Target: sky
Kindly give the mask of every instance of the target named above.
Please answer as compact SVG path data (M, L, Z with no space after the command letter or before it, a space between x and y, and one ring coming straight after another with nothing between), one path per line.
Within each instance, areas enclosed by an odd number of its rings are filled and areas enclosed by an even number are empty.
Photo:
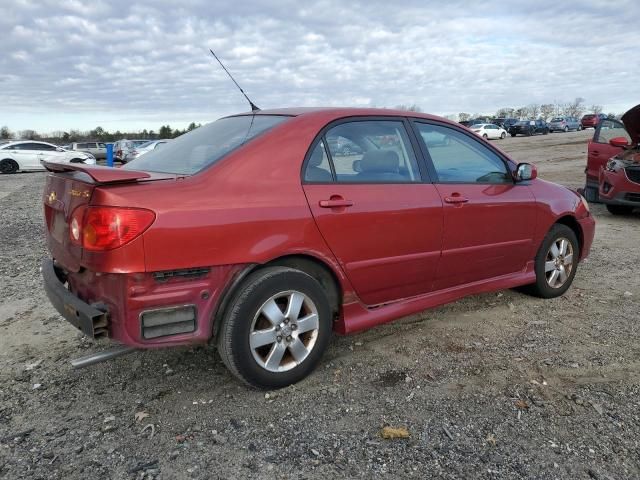
M229 114L247 111L249 106L207 50L212 47L253 101L263 109L293 106L353 106L384 107L417 104L426 112L445 116L461 112L491 114L501 107L519 107L534 103L567 102L581 96L587 105L602 105L605 112L621 113L640 102L640 64L638 60L640 1L474 1L318 1L116 0L0 0L0 123L13 130L30 129L43 132L102 127L108 131L156 129L165 124L182 129L191 122L204 123Z

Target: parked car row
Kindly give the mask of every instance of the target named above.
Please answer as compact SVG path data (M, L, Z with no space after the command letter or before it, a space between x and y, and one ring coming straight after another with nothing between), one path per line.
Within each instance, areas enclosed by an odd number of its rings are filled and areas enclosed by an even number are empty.
M53 144L45 142L29 140L11 141L0 144L0 173L7 174L11 174L20 171L31 171L44 170L43 162L60 163L80 163L88 165L95 165L96 161L95 157L89 153L79 151L67 150Z

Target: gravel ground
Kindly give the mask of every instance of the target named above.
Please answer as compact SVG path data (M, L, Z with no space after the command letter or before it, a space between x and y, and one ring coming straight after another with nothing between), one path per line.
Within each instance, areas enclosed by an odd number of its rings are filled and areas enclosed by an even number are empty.
M640 478L640 350L638 326L640 298L639 253L640 214L613 218L600 204L592 207L599 224L590 260L580 265L573 287L561 298L544 301L511 290L473 297L349 337L335 336L321 366L309 379L287 389L266 393L247 389L234 380L220 362L214 348L172 349L137 353L79 371L72 371L67 360L103 348L80 337L50 306L42 290L37 266L45 253L40 202L44 173L0 176L0 367L0 478L84 479L201 478L352 478L623 479ZM517 160L537 162L542 177L576 187L582 184L588 131L527 138L508 138L497 143ZM383 439L382 427L406 428L409 438Z

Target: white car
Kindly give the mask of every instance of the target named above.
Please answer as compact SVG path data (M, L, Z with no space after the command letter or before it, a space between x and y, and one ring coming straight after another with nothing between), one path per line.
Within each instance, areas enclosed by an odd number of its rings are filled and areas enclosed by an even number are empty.
M494 124L482 123L484 124L478 124L472 125L468 128L478 135L486 139L504 139L507 135L507 131L504 129Z
M70 151L49 143L29 140L22 140L0 144L0 173L7 174L15 173L18 171L30 171L45 170L41 162L74 163L83 163L91 165L95 165L96 161L93 155L84 152L74 151Z
M155 149L159 148L171 140L161 139L159 140L153 140L135 147L129 153L126 157L127 162L131 161Z

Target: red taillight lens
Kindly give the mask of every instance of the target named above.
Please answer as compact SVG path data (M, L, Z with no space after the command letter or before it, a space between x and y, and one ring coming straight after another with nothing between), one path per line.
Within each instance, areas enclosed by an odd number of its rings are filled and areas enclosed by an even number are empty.
M69 234L72 242L79 245L88 250L97 251L111 250L127 244L143 233L155 220L155 213L147 209L96 206L97 207L80 207L73 212L69 226Z

